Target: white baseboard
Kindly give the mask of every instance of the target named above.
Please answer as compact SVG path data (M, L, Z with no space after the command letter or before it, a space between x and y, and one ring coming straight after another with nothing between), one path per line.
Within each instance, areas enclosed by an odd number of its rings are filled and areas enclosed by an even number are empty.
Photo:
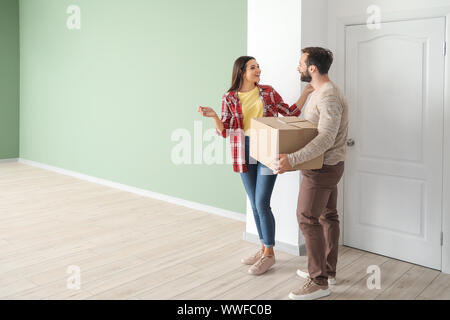
M34 166L43 169L74 177L80 179L114 188L147 197L164 201L193 209L210 213L232 219L244 222L246 221L246 217L244 213L239 213L215 207L170 196L130 186L107 180L68 170L29 160L20 158L17 161L24 164Z
M278 241L276 241L274 249L288 253L297 256L306 256L306 248L304 244L302 245L294 245ZM260 240L258 235L246 232L243 232L243 239L250 242L257 244L260 244Z
M9 159L0 159L0 163L7 163L14 162L18 162L18 158L11 158Z

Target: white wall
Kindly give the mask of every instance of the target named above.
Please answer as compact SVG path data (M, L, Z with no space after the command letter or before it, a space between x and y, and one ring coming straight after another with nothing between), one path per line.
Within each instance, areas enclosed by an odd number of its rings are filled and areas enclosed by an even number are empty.
M327 41L328 23L328 5L327 0L302 0L301 3L302 8L301 25L301 40L302 48L305 47L312 46L327 47L328 45Z
M299 76L296 70L300 56L301 43L300 24L301 9L299 0L285 0L281 1L265 0L248 0L248 55L254 56L260 65L262 71L261 76L261 83L273 86L280 94L286 103L291 104L297 100L301 92ZM299 171L278 176L273 192L271 204L276 222L276 247L281 248L285 243L291 249L298 246L298 239L299 235L296 214L299 179ZM246 233L257 235L256 228L250 204L247 198L247 220Z
M301 55L301 48L312 45L323 46L327 39L327 0L285 0L281 1L265 0L248 0L248 54L255 57L259 63L262 70L261 83L272 85L280 94L287 104L291 104L296 101L301 93L302 88L299 75L296 69ZM276 222L276 248L294 253L304 242L304 238L299 231L296 214L300 177L300 171L279 175L273 192L271 204ZM246 230L247 234L257 235L256 228L250 204L247 199L247 225ZM304 9L309 15L301 15ZM319 20L315 18L319 14L323 16Z
M261 79L261 83L272 85L282 96L287 103L294 103L298 97L300 90L300 84L298 74L296 70L299 58L300 46L300 0L286 0L274 2L273 0L248 0L248 46L247 51L248 55L254 56L259 63L262 70Z

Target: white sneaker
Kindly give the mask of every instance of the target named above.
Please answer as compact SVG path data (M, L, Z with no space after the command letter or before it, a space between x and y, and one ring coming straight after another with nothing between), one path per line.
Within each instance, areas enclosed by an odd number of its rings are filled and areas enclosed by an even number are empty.
M303 271L299 269L297 269L296 274L300 277L305 279L309 279L310 277L308 272ZM336 279L331 277L329 277L328 280L328 284L331 285L335 285L336 283Z

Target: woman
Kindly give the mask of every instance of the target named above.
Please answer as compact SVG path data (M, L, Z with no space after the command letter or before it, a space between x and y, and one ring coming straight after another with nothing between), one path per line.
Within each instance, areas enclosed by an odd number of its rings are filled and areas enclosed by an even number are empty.
M251 118L262 117L277 117L279 113L285 116L299 116L307 97L312 90L311 85L305 89L296 104L289 106L283 102L282 97L269 85L259 85L261 71L255 58L248 56L242 56L235 61L232 76L232 84L229 90L222 96L222 111L220 120L213 108L205 107L199 107L198 111L204 116L213 118L218 133L225 138L229 136L232 150L233 168L235 172L239 172L251 204L256 226L261 243L261 250L250 256L241 260L243 264L251 265L248 271L250 274L257 275L264 273L276 262L273 248L275 244L275 221L270 205L271 195L277 176L267 167L254 159L249 159L249 132Z

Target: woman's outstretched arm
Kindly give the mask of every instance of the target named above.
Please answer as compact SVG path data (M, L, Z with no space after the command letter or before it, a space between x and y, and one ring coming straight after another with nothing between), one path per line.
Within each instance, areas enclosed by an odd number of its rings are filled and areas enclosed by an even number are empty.
M308 84L303 91L296 103L289 107L288 105L284 103L282 99L276 91L274 89L274 96L278 105L278 111L284 116L299 116L304 105L309 95L315 89L309 84Z
M219 118L217 114L212 108L199 106L201 107L198 108L198 112L201 112L203 116L213 118L217 133L225 138L229 135L229 127L231 117L231 113L229 110L225 96L222 99L222 106L221 119Z

